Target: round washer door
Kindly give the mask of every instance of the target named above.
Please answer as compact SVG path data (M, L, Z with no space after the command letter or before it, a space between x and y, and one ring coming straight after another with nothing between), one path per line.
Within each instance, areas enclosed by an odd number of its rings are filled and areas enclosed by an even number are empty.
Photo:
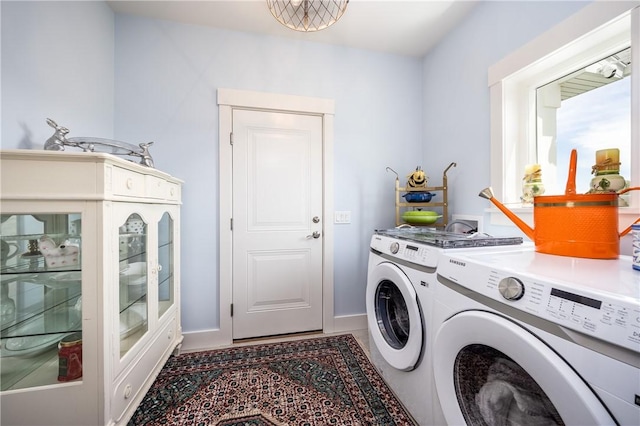
M366 296L367 316L371 337L379 351L387 362L393 367L399 370L410 371L416 367L420 358L423 344L423 330L422 317L413 285L399 267L389 262L383 262L372 267L368 275Z
M532 333L516 323L502 316L484 311L465 311L455 315L443 323L436 334L433 349L434 380L443 411L448 424L547 424L594 425L615 424L614 420L603 405L586 384L563 359Z

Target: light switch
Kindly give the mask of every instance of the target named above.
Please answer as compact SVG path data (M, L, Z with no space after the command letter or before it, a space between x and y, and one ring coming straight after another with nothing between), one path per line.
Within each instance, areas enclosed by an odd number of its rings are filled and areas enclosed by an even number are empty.
M337 224L347 224L351 223L351 211L335 211L334 214L334 223Z

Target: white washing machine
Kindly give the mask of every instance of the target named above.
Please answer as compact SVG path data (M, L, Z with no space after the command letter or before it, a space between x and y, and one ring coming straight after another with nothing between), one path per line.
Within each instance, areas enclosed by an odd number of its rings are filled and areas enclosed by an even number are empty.
M431 323L434 287L436 283L436 269L440 255L450 248L483 246L501 244L517 244L522 242L522 238L470 238L463 234L454 234L415 228L398 229L378 231L372 236L369 260L366 300L370 342L371 359L386 381L420 426L445 423L435 399L432 376L431 353L432 332Z
M531 249L518 249L507 252L448 252L443 255L438 267L438 283L435 294L433 324L437 329L434 339L433 361L435 388L447 423L453 425L565 424L570 425L640 425L640 271L633 271L630 257L621 256L618 260L581 259L537 253Z

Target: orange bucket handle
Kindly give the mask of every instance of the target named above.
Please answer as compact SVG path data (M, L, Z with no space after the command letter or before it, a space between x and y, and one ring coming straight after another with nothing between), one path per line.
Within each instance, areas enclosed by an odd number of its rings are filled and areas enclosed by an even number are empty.
M565 195L576 195L576 178L577 156L577 149L572 149L570 158L569 171L567 182L566 186Z
M631 231L632 227L633 224L640 223L640 218L638 218L635 222L620 233L620 237L622 237L626 235ZM621 195L627 192L634 190L640 190L640 187L629 187L618 192L618 195Z

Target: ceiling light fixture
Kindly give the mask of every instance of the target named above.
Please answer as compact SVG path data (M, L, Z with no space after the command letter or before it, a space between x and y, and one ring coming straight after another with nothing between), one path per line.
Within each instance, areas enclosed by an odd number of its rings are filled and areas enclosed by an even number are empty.
M340 19L344 13L348 4L349 0L266 0L269 9L273 16L283 25L296 31L307 32L320 31L332 25Z

